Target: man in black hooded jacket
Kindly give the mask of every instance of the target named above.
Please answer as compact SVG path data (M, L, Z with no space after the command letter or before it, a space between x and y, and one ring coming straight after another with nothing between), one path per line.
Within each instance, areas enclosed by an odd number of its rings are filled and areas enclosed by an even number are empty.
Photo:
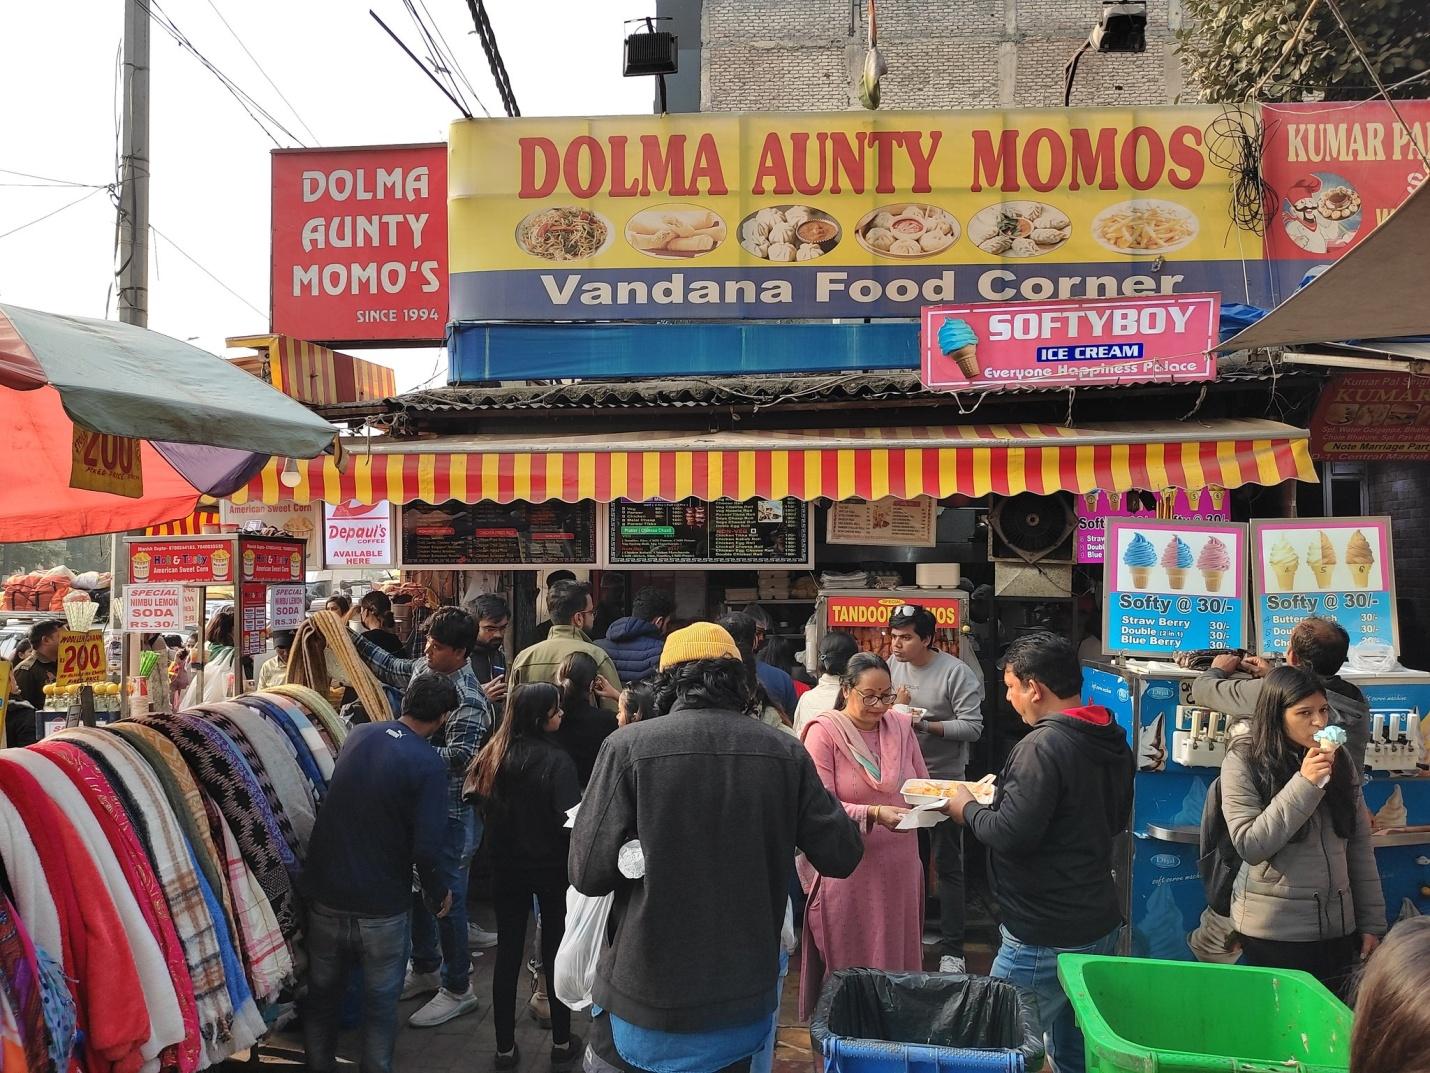
M992 805L983 806L963 789L948 803L947 813L990 849L990 880L1003 917L1000 948L990 975L1010 980L1033 995L1050 1057L1058 1073L1084 1073L1084 1040L1057 977L1056 955L1065 952L1114 954L1123 921L1113 877L1113 844L1129 821L1135 763L1124 732L1106 708L1081 704L1082 670L1075 645L1061 636L1041 631L1018 638L1009 646L1003 663L1008 702L1032 729L1009 753Z

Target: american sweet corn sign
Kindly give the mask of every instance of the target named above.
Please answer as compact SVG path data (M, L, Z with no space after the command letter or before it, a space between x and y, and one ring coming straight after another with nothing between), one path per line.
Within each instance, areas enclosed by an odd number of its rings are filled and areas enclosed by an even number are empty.
M944 303L1063 300L1220 291L1228 301L1259 300L1260 274L1246 267L1262 257L1261 238L1231 225L1228 150L1209 133L1222 113L1212 107L1109 111L1049 110L933 113L793 113L460 121L452 126L448 166L452 317L456 321L916 317L921 306Z

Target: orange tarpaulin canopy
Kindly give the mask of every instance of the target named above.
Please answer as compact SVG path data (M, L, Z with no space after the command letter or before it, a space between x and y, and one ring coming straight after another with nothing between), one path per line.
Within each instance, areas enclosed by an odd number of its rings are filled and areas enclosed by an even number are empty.
M526 439L492 437L413 441L373 441L370 454L348 450L340 463L329 457L296 463L300 481L290 489L278 479L284 463L274 461L232 501L373 502L513 501L720 498L876 499L891 495L901 497L1104 491L1276 484L1289 479L1316 481L1304 431L1269 420L1216 421L1075 428L1036 424L700 433L641 433L548 437L539 446Z

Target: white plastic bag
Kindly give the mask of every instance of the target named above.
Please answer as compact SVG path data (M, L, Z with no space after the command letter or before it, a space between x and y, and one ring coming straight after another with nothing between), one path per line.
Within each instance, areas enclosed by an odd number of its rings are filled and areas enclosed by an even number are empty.
M606 928L614 894L592 898L570 887L568 891L565 931L556 956L551 982L556 997L569 1008L575 1010L584 1009L592 1004L592 992L598 959L606 943Z
M228 678L235 670L234 649L225 647L204 665L203 690L199 689L198 667L191 668L193 676L182 697L181 709L187 709L202 704L218 703L228 698Z

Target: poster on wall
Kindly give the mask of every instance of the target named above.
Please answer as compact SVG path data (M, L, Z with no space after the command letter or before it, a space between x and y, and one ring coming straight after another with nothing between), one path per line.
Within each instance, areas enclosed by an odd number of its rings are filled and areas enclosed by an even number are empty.
M260 583L245 582L241 586L242 621L241 626L241 647L243 655L257 655L266 649L265 631L268 625L268 615L266 586Z
M825 543L845 545L893 545L911 547L935 547L938 505L930 495L908 499L892 497L871 501L842 501L832 504L828 510Z
M413 145L285 150L272 153L271 325L274 332L325 345L442 343L447 321L447 153L445 144Z
M1103 603L1103 648L1107 653L1169 658L1182 651L1246 647L1247 555L1247 527L1243 524L1111 517L1106 525L1105 588Z
M830 629L850 633L863 651L874 652L887 660L893 658L889 626L890 619L897 608L914 603L934 614L936 622L935 643L939 649L956 655L959 651L960 630L966 614L965 599L955 597L911 596L894 594L877 596L829 595L824 597L825 624Z
M185 615L184 586L179 584L152 584L148 585L127 585L123 591L123 628L125 632L165 633L182 631L186 624Z
M1147 382L1194 382L1215 379L1219 297L1213 293L1173 297L924 307L921 322L921 381L929 389L994 391L1028 387L1055 388Z
M450 130L449 193L452 319L532 321L913 318L923 305L1148 296L1217 292L1247 295L1244 261L1261 257L1261 238L1226 223L1232 176L1205 133L1226 114L1216 106L1147 109L714 114L457 121Z
M796 567L811 565L810 505L794 497L780 499L740 501L690 498L674 502L617 500L608 507L609 548L608 555L610 566L655 566L700 565L716 568L754 565Z
M513 502L504 505L488 501L472 504L453 501L436 505L414 501L401 509L401 550L403 567L466 569L471 568L505 568L562 564L593 566L596 562L596 505L592 500L574 503L552 500L542 503Z
M1230 521L1230 505L1227 490L1220 485L1190 490L1178 488L1161 489L1148 504L1135 492L1106 492L1095 490L1076 497L1077 528L1076 533L1076 561L1080 564L1103 564L1107 520L1114 518L1130 518L1153 519L1160 517L1186 521Z
M389 567L395 564L391 503L380 501L372 504L351 502L340 504L324 504L324 564L326 568L354 568Z
M1386 645L1397 655L1400 651L1391 542L1391 523L1388 517L1308 518L1251 522L1252 560L1256 598L1256 642L1263 654L1285 653L1292 629L1306 616L1331 618L1347 630L1351 647Z

